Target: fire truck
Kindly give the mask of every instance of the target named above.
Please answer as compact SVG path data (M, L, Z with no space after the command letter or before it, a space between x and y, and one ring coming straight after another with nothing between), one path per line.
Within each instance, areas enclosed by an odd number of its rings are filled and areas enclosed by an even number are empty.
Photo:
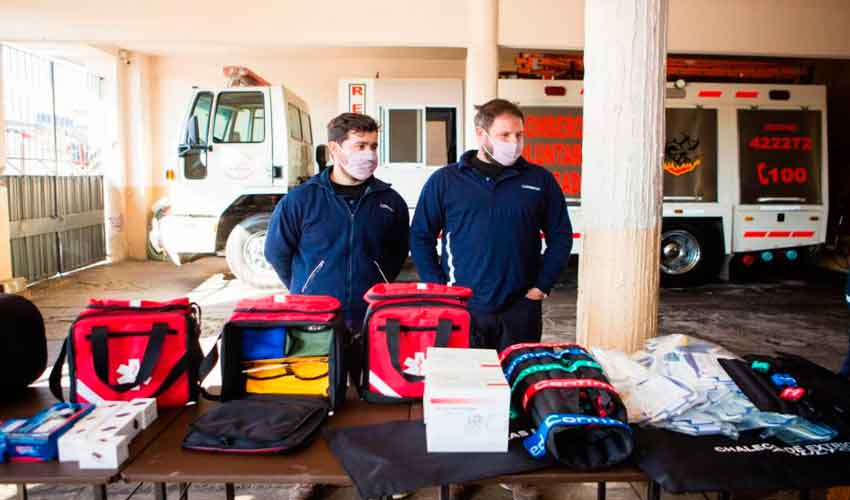
M827 217L826 88L813 85L791 85L692 83L669 83L666 98L666 137L663 166L664 199L660 265L665 286L691 286L712 280L730 259L737 256L745 266L760 261L798 261L809 249L825 242ZM457 159L463 151L463 96L461 80L405 80L345 79L340 82L340 110L368 113L381 121L379 178L389 182L406 199L412 216L422 185L434 170ZM526 115L524 158L551 171L562 188L574 228L574 253L581 253L582 224L581 189L582 155L582 109L583 89L581 81L500 79L499 96L517 103Z
M691 286L715 279L724 264L736 256L745 266L760 261L794 261L825 240L827 215L826 87L813 85L690 83L668 84L666 100L666 139L663 164L664 199L660 265L665 286ZM224 254L234 275L255 287L280 287L277 277L265 259L263 250L269 217L277 201L293 187L319 170L313 160L312 125L308 105L287 87L269 84L243 68L231 72L231 85L218 89L194 89L178 151L178 168L168 170L169 195L155 204L149 236L152 255L169 255L177 264L191 254ZM435 170L456 160L471 144L464 140L464 103L462 79L379 79L345 78L338 83L338 110L370 114L381 123L378 178L391 183L407 202L412 217L423 184ZM524 158L550 170L562 188L574 228L573 254L581 253L582 95L582 81L500 79L499 96L517 103L526 115Z

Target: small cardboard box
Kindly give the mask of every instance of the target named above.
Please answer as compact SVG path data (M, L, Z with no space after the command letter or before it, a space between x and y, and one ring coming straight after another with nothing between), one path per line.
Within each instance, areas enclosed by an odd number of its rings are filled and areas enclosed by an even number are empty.
M99 427L93 431L100 435L119 435L126 436L129 442L142 430L140 414L130 409L129 405L125 403L122 407L100 422Z
M129 457L129 450L128 446L129 440L127 436L119 435L101 435L87 441L80 451L79 462L80 469L116 469Z
M129 402L129 407L139 415L139 421L142 429L147 429L156 419L158 415L157 412L157 408L156 399L152 398L136 398Z
M442 348L428 347L423 369L426 379L423 401L427 401L429 393L429 385L426 380L430 374L445 373L467 374L466 377L478 376L480 371L489 372L486 376L491 377L499 377L502 372L501 365L495 349ZM423 420L427 425L430 411L429 405L423 405Z
M488 369L486 370L470 370L463 372L444 372L430 373L426 378L424 409L428 417L426 429L427 452L508 452L510 389L500 369Z
M493 349L444 348L428 347L426 354L426 358L424 362L423 368L427 378L427 373L446 372L461 372L478 369L501 369L501 365L499 360L497 351Z

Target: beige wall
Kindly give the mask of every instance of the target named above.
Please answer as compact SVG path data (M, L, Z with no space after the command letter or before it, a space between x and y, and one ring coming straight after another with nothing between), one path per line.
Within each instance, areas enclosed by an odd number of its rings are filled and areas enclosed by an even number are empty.
M850 0L670 0L668 40L668 51L672 53L685 53L850 58ZM584 45L584 0L500 0L500 44L508 48L580 50Z
M143 2L100 0L4 0L0 6L0 39L19 41L43 40L110 44L151 53L180 52L297 46L375 46L464 47L469 43L469 18L476 15L467 0L371 0L354 4L328 0L272 0L236 3L223 0L190 1L150 0ZM840 0L670 0L669 52L820 57L850 57L850 1ZM499 44L508 47L536 49L581 49L584 44L584 0L500 0L499 25Z
M326 142L325 124L338 113L338 85L340 78L349 77L373 78L378 72L381 78L464 78L464 50L426 49L392 50L388 49L311 49L266 51L262 54L233 54L226 56L201 55L191 56L162 56L155 59L153 98L153 136L154 152L153 173L154 185L163 185L165 168L178 166L176 152L180 132L194 84L200 87L220 87L225 83L220 71L223 65L237 64L249 67L268 81L287 85L307 102L311 108L315 144Z

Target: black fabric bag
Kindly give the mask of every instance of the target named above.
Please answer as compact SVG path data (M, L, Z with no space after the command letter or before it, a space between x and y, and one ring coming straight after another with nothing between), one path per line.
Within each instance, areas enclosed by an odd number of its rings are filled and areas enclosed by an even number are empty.
M535 471L551 466L555 463L548 459L540 460L533 459L523 448L521 437L510 439L508 453L427 453L425 427L421 421L403 421L361 427L329 429L324 431L324 435L332 451L352 480L361 498L375 498L432 486L455 484L508 474Z
M47 359L47 351L44 321L37 307L27 299L18 295L8 294L0 294L0 317L3 327L0 331L0 388L0 397L6 398L19 393L36 380L46 367Z
M187 449L221 453L256 454L277 454L292 450L306 443L328 416L329 402L323 398L290 396L252 395L243 399L226 402L216 406L191 424L182 446Z
M635 427L636 442L635 457L640 469L670 493L729 491L740 490L811 489L850 484L850 439L842 435L830 442L806 445L788 446L774 439L765 440L759 437L760 430L743 432L737 441L721 436L707 436L695 437L660 429Z
M792 354L783 353L773 356L751 354L744 356L744 360L720 360L721 365L754 405L761 410L798 415L811 421L822 423L845 435L850 437L850 381L802 357ZM797 386L805 389L806 393L802 399L792 402L780 398L781 389L774 386L769 377L776 373L788 373L797 381ZM770 369L768 373L762 373L752 370L750 364L756 360L770 362Z

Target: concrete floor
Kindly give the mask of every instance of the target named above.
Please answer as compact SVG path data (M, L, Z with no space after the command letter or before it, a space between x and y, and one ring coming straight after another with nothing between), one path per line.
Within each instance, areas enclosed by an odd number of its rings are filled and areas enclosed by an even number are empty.
M848 312L843 300L843 275L831 272L790 270L752 277L747 282L721 283L685 290L663 290L661 296L661 334L683 333L712 340L739 354L785 350L800 352L830 369L838 369L848 346ZM269 294L246 286L229 274L224 259L208 256L178 268L163 262L128 262L94 267L31 287L32 299L44 314L49 340L50 360L54 358L71 323L89 297L136 299L165 299L187 295L203 308L203 334L209 346L239 298ZM575 340L576 270L574 264L544 306L544 340ZM589 499L595 496L595 485L549 485L543 488L544 499ZM31 486L31 498L89 498L90 490L79 486ZM236 497L245 500L286 499L286 488L255 485L239 485ZM613 500L642 500L645 496L645 484L609 484L609 498ZM509 493L496 486L483 488L474 492L472 499L510 499ZM223 498L223 489L194 485L190 491L192 499ZM358 498L352 487L324 491L320 498L343 500ZM118 484L109 487L110 496L123 499L137 485ZM14 497L14 487L0 485L0 500ZM419 500L437 497L435 489L419 491L413 498ZM780 492L759 498L795 498L789 492ZM416 280L415 272L408 268L400 279ZM153 494L143 488L137 495L150 499ZM708 499L703 495L688 495L689 499ZM212 375L207 383L214 384L218 381ZM46 373L38 383L46 383Z

